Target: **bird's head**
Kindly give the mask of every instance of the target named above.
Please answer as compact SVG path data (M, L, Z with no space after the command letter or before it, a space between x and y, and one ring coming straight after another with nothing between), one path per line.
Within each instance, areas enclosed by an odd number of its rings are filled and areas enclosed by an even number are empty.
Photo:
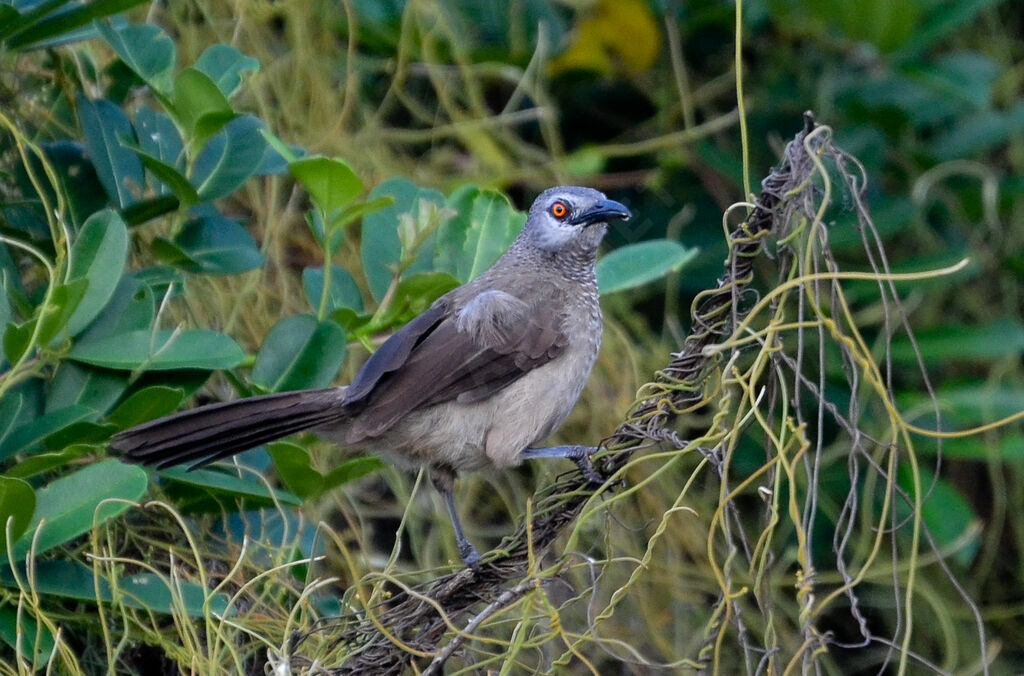
M558 186L546 190L538 196L530 209L528 218L522 234L530 243L540 249L551 252L568 251L595 254L610 220L617 219L628 220L631 216L629 209L620 203L606 198L604 194L594 189L572 186Z

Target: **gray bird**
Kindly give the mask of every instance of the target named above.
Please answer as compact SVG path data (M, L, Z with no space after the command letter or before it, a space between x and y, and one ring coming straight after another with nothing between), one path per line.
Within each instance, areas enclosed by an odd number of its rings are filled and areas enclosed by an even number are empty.
M185 463L193 469L302 430L314 430L320 437L357 451L374 453L409 470L426 466L449 511L462 561L475 569L480 555L464 534L454 503L453 486L457 472L518 466L524 459L558 457L573 459L590 481L601 481L590 460L592 448L580 446L534 447L561 427L579 397L598 355L603 325L595 274L596 255L610 219L630 219L630 210L593 189L564 186L545 190L534 202L522 232L495 264L475 279L437 299L430 308L392 335L374 352L349 386L271 394L205 406L171 415L118 433L110 445L126 461L164 468Z

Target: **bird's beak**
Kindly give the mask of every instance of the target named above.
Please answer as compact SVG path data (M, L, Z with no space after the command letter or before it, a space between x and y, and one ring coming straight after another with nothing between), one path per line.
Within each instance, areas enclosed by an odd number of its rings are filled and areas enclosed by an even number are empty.
M632 215L629 209L622 204L615 201L606 199L598 202L586 210L580 212L573 220L574 224L588 225L596 223L606 223L610 220L615 219L628 220Z

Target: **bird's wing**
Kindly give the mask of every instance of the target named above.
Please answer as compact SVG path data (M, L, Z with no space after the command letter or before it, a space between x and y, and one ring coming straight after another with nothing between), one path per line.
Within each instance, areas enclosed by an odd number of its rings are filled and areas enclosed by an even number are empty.
M348 442L353 443L380 435L411 411L450 400L470 403L488 398L530 371L558 356L567 344L557 303L545 302L530 305L504 292L487 290L457 309L435 312L424 320L422 315L390 338L374 355L363 370L352 385L360 400L351 404L360 408L348 433Z

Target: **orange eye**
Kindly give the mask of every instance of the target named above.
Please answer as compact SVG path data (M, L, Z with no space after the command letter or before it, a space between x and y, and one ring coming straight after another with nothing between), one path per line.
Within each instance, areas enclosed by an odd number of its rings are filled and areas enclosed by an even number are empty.
M560 202L555 202L550 209L551 214L557 218L560 219L564 218L568 213L568 208L564 203Z

